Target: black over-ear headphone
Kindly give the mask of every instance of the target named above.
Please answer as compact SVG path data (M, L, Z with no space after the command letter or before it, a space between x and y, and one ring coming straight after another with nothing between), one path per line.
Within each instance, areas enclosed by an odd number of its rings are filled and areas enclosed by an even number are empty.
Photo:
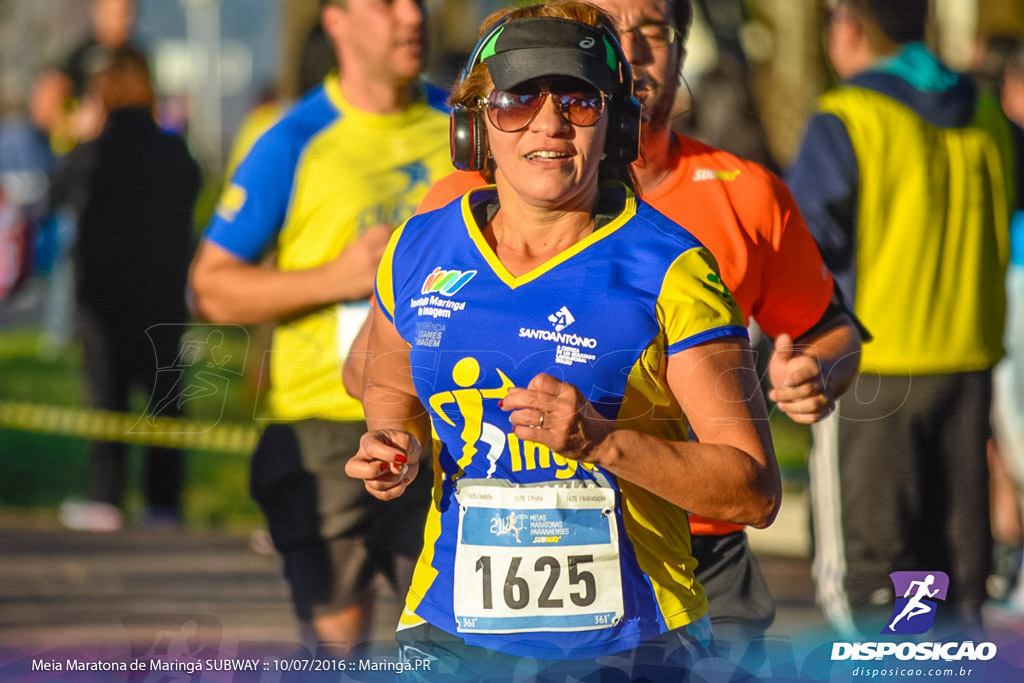
M641 105L633 93L633 80L631 68L615 32L602 22L598 27L614 51L619 65L619 83L616 91L610 94L615 105L609 107L609 124L605 148L605 159L615 165L629 164L637 159L639 151L641 116ZM454 106L450 114L450 147L452 163L458 169L469 171L479 171L484 169L487 161L487 147L486 126L480 109L460 103ZM506 16L497 22L476 44L466 65L461 72L458 83L462 83L470 74L484 48L496 34L511 19Z

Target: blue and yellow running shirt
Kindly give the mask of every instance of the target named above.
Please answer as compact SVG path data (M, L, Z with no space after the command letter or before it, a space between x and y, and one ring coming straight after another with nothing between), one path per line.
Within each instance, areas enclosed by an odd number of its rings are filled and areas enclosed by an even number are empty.
M604 196L617 201L612 220L579 243L525 275L511 276L487 245L470 207L497 197L493 186L476 190L441 209L411 218L393 237L377 275L377 296L383 312L410 346L410 364L416 390L443 445L435 455L435 492L425 531L425 543L409 592L403 626L425 621L465 639L468 644L521 656L583 658L627 649L666 630L682 627L705 615L708 603L695 577L685 510L597 467L568 459L537 443L518 440L498 402L512 386L524 387L542 371L578 387L602 415L630 428L674 440L686 440L686 421L666 382L666 356L723 336L747 336L741 313L719 277L713 257L693 237L619 185L603 187Z
M397 226L410 216L433 181L451 171L443 93L428 87L420 100L396 115L372 114L352 107L341 94L336 73L331 75L256 142L225 191L204 237L248 262L257 262L266 251L277 249L276 266L283 270L309 269L329 262L368 229L381 224ZM362 419L361 405L343 390L341 369L346 353L369 308L365 300L330 306L277 324L272 344L269 410L274 418L352 420Z

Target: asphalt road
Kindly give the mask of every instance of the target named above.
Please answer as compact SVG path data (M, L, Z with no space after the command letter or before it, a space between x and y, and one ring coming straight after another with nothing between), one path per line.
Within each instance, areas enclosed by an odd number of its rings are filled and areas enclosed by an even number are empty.
M177 662L204 657L239 658L246 654L265 658L271 652L290 658L298 649L298 632L276 555L255 553L248 537L213 532L131 529L105 535L60 529L52 512L29 516L0 514L0 680L73 680L24 674L31 662L81 657L101 660L104 656L145 658L157 656ZM808 553L805 498L791 495L773 529L750 534L764 573L777 604L777 619L768 633L767 652L756 666L773 681L803 680L809 658L822 643L836 640L814 603ZM1000 629L1000 656L1013 663L1013 677L1024 667L1024 615L990 607L986 614L987 623ZM382 618L375 626L374 654L393 652L393 618ZM129 678L129 680L195 680L185 678ZM75 680L123 680L117 675ZM827 672L811 676L818 681L833 678ZM220 676L201 680L251 680ZM1002 674L983 681L1004 679Z
M253 552L249 538L210 532L135 529L103 534L70 531L60 528L49 515L0 517L0 645L33 652L55 646L98 647L122 645L158 631L175 632L192 622L203 640L298 643L298 630L277 556ZM762 553L762 566L779 606L775 630L783 631L821 619L813 601L808 558ZM386 639L393 631L392 622L376 624L375 636Z

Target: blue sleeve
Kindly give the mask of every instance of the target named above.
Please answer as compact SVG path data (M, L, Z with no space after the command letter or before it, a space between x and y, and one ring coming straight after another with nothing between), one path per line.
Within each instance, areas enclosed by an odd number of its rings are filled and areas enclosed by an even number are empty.
M845 127L839 118L831 114L820 113L811 118L799 151L786 175L786 180L826 265L830 268L847 301L855 301L856 279L856 240L858 181L858 170L855 152Z
M428 105L435 110L448 114L450 110L448 103L449 92L424 80L423 87Z
M286 135L287 129L279 124L260 138L235 172L228 187L223 192L214 215L204 234L205 239L215 243L245 261L256 262L274 241L285 219L291 195L296 167L302 148L302 141Z

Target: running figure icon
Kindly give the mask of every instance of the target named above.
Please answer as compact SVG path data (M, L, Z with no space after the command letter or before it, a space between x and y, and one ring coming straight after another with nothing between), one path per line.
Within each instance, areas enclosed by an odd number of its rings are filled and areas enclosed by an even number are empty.
M939 608L939 602L946 600L949 587L949 578L946 573L938 570L898 571L890 574L894 592L895 600L889 622L880 633L905 635L922 634L931 629L934 624Z
M929 592L930 587L935 583L935 575L928 574L923 581L912 581L903 597L909 599L901 612L893 620L889 625L890 631L895 631L895 625L904 618L908 621L913 617L929 613L935 608L921 601L925 598L932 598L939 592L939 588ZM917 587L915 596L911 597L913 590Z
M519 514L511 510L505 518L497 514L493 517L490 532L497 536L512 534L515 539L517 544L521 544L520 532L525 530L526 516Z

